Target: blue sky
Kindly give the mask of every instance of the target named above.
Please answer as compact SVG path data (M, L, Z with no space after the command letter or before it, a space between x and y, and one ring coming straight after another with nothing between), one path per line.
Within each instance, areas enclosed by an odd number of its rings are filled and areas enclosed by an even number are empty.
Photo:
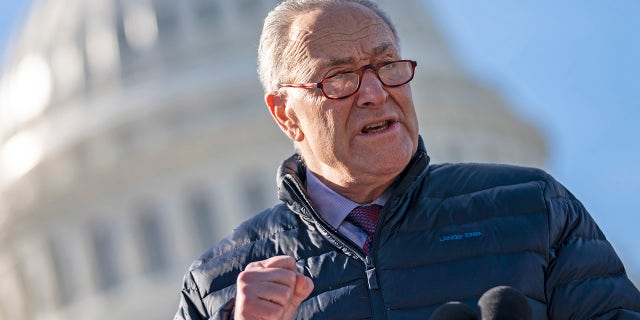
M0 72L2 71L5 55L5 51L8 39L15 28L18 27L19 21L25 13L30 1L26 0L0 0Z
M550 155L548 171L569 188L586 206L621 256L632 276L640 282L640 243L637 236L640 219L637 202L640 195L640 145L637 140L640 135L640 52L640 1L629 0L607 1L550 0L522 1L498 0L425 0L458 59L474 77L489 83L510 101L517 112L539 127L548 138ZM28 5L26 0L0 0L0 52L4 53L7 37Z
M547 0L525 1L495 0L425 0L438 24L447 37L454 54L473 76L489 83L507 98L517 112L539 127L548 138L550 156L547 170L566 186L582 201L616 249L634 278L640 281L640 244L638 240L640 221L638 200L640 196L640 124L640 1L583 1L573 0L557 1Z

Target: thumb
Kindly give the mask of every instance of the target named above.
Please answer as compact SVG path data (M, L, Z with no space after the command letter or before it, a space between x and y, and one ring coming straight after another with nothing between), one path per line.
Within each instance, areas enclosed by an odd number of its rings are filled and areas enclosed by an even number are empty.
M294 290L293 301L293 305L297 306L305 299L309 296L312 291L314 287L313 281L308 277L307 277L302 274L296 274L296 281Z

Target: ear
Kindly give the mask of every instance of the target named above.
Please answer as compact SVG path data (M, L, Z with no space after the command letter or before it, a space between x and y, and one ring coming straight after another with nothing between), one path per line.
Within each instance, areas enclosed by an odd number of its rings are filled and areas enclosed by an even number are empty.
M272 91L265 94L265 102L268 107L271 114L274 119L283 132L291 139L298 142L303 141L304 135L300 127L299 121L296 113L292 106L288 105L286 97L280 91Z

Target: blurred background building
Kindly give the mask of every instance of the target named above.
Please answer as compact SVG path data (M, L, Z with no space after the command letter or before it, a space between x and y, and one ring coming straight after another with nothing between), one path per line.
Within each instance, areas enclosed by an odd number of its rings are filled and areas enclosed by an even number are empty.
M252 0L35 0L6 58L0 86L0 319L171 319L177 308L181 279L190 262L242 220L277 202L274 186L277 165L292 152L292 145L274 124L263 102L263 95L256 73L256 48L263 17L277 1ZM404 57L419 61L412 86L422 134L434 162L472 161L513 163L545 168L547 153L544 138L536 128L514 115L499 93L469 78L453 58L422 1L410 0L397 7L389 0L379 2L398 24Z

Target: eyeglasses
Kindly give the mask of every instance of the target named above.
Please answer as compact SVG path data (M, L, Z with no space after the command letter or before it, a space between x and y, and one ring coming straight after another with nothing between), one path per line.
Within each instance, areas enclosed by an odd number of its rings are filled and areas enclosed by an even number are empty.
M323 78L320 82L316 83L290 84L279 84L279 87L301 88L308 89L319 88L324 96L329 99L341 99L346 98L356 93L359 89L365 70L371 69L382 84L388 87L397 87L406 84L412 80L417 62L412 60L397 60L375 65L369 64L362 67L355 71L343 72Z

